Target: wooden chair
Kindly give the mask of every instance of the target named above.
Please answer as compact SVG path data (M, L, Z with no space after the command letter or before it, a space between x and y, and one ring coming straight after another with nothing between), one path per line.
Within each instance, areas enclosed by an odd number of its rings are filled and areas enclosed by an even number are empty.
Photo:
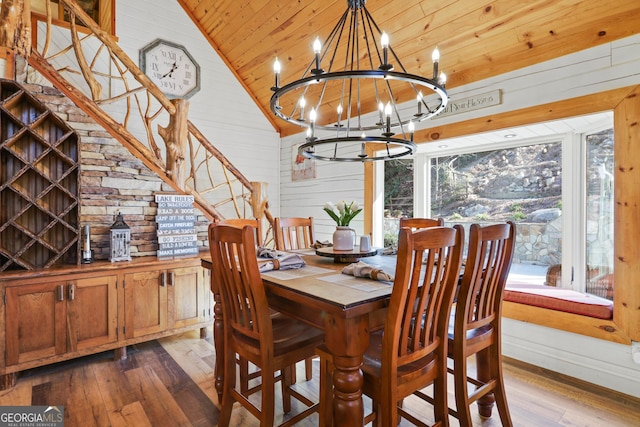
M262 225L260 219L238 218L231 218L229 219L218 219L214 220L215 224L229 225L241 228L248 225L255 229L255 233L256 243L258 246L262 246ZM250 383L251 381L260 377L260 372L256 371L250 372L249 368L249 364L246 359L239 357L237 361L240 370L239 374L240 384L240 389L242 393L247 393L254 390L256 391L260 388L258 386L254 389L250 388Z
M322 343L324 337L322 331L283 315L271 316L255 253L254 229L248 225L241 229L232 226L211 224L209 228L209 240L212 262L212 271L219 286L223 304L225 354L224 361L224 384L219 425L228 427L234 402L238 402L259 419L261 426L272 426L274 422L274 387L277 380L282 381L283 406L285 414L290 411L292 395L309 407L288 420L282 426L292 425L316 410L318 405L291 388L291 367L297 362L313 356L315 348ZM236 380L235 359L236 354L256 365L261 371L261 404L259 408L251 402L246 395L236 390L235 385ZM274 376L278 370L280 375Z
M283 251L303 249L311 248L311 245L315 242L313 228L313 217L307 218L274 218L274 228L273 226L276 245L276 249Z
M402 400L416 391L433 384L435 391L434 414L437 426L448 426L447 393L447 329L454 292L458 281L464 235L461 225L454 228L436 227L412 232L408 227L400 230L395 280L383 330L371 333L369 348L365 354L362 369L364 375L363 392L372 399L374 412L365 418L365 423L375 420L377 425L388 427L397 426L401 416L417 425L425 424L400 407ZM329 397L331 393L333 365L325 348L321 346L321 396ZM325 419L333 416L329 410L320 415ZM427 262L422 264L426 256Z
M415 230L424 228L428 228L440 226L444 226L444 219L442 218L435 219L431 218L409 218L401 217L399 223L399 229L402 229L403 227L407 227L415 231Z
M275 217L273 226L275 241L277 250L284 251L304 249L311 248L314 242L313 221L313 217L303 218L294 217L286 218ZM305 376L307 381L312 380L312 358L305 361ZM294 383L296 377L294 372Z
M503 224L490 225L482 227L476 224L470 225L468 254L456 304L454 319L449 329L449 356L453 361L453 368L449 371L454 375L456 406L456 410L450 412L459 419L461 425L472 425L470 405L477 400L480 416L490 418L494 401L497 405L502 425L508 427L513 425L508 408L502 370L501 333L501 313L503 293L512 260L515 240L515 223L510 221ZM467 358L476 354L476 376L471 376L468 371ZM469 385L473 385L473 391L469 394Z
M262 246L263 242L262 225L261 220L257 219L241 218L233 218L229 219L221 219L213 221L218 224L229 225L241 228L247 225L251 226L255 229L255 233L256 241L257 246Z

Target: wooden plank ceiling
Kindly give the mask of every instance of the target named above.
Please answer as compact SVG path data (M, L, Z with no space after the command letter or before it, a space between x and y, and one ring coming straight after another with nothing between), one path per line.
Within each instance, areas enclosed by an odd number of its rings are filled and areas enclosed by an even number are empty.
M483 2L475 0L368 0L366 6L381 29L390 35L392 46L408 72L429 77L432 73L431 53L436 44L441 53L440 69L447 73L447 88L463 85L635 34L640 27L640 1L600 0L490 0ZM273 62L276 56L282 64L282 82L287 83L300 77L312 58L311 44L317 36L323 41L347 7L347 0L177 0L228 65L283 137L300 132L300 128L278 119L270 112L269 102L274 81Z

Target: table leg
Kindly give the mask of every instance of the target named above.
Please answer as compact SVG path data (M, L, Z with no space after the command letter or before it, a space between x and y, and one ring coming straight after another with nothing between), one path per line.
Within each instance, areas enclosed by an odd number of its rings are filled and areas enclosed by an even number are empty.
M363 426L364 412L362 394L363 375L361 369L364 353L368 347L369 339L368 316L364 315L354 318L347 319L341 318L330 318L326 320L325 335L326 345L333 357L334 370L333 375L333 420L336 426Z
M214 345L216 354L214 375L215 377L215 388L217 392L219 404L222 402L224 371L224 344L223 317L221 301L221 297L219 293L214 293L214 299L215 303L214 308L214 318L213 329Z

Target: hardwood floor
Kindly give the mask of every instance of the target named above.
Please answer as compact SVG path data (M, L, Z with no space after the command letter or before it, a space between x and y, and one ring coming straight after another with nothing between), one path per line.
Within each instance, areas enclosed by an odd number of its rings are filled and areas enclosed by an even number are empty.
M95 426L132 427L216 426L218 418L217 399L213 382L213 370L215 355L210 331L208 339L200 339L197 331L129 347L127 360L113 362L112 351L24 372L13 389L0 392L0 405L64 405L65 427L91 427ZM507 392L514 425L542 427L559 426L628 427L640 425L640 400L619 394L514 361L505 362ZM232 426L257 426L255 419L243 409L236 407L232 419ZM314 360L314 379L309 382L301 382L298 386L315 398L317 394L318 363ZM474 426L493 427L501 425L496 411L491 419L481 420L474 408ZM422 412L418 400L407 399L405 406ZM298 424L303 427L318 425L315 415ZM298 378L304 379L303 367L300 363ZM452 426L459 425L452 418ZM401 426L410 425L404 421Z

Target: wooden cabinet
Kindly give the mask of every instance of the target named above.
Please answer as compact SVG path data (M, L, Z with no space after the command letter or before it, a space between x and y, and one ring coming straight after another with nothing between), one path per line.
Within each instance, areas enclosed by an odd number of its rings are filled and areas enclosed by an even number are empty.
M0 388L10 386L15 382L15 373L30 368L107 350L119 350L119 354L126 354L125 346L193 329L201 329L201 337L212 322L212 296L199 258L163 260L150 257L123 263L111 263L103 261L92 264L55 269L13 273L0 273L0 289L4 296L4 304L0 304L0 334Z
M204 278L203 272L201 267L195 268L185 268L175 269L168 272L169 280L169 285L168 289L169 295L169 305L168 310L170 327L183 328L204 321L210 314L210 301L207 295L211 293Z
M117 277L112 275L67 281L62 278L56 281L17 282L5 288L6 302L6 365L13 365L115 342L117 338L117 296L116 289Z
M167 328L167 296L166 271L140 271L125 274L124 279L125 307L125 323L124 330L126 338L135 338L160 332Z
M135 338L160 332L168 328L185 328L205 321L210 314L207 306L209 300L201 267L187 267L155 271L141 271L126 274L124 279L125 299L125 338Z

